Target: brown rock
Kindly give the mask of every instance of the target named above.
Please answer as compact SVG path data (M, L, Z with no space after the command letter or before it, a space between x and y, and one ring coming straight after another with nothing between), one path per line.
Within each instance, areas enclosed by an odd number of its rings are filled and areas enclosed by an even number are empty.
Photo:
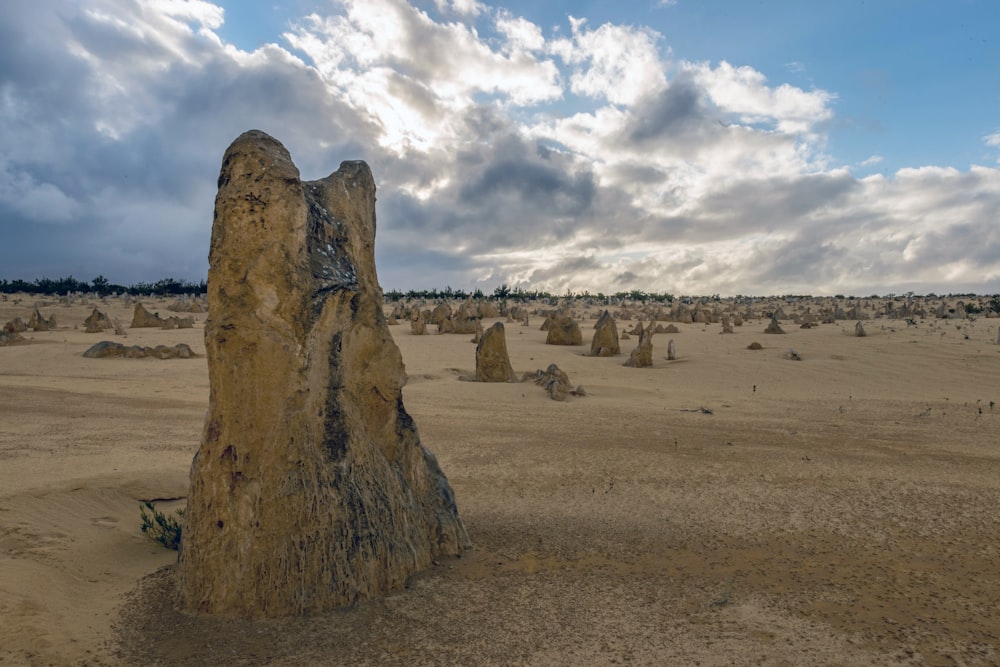
M538 370L532 375L527 373L524 379L532 378L536 384L541 386L552 399L558 401L564 401L569 395L586 396L586 392L582 386L572 387L567 374L554 363L548 366L546 370Z
M670 339L667 346L667 360L673 361L677 359L676 352L676 348L674 340Z
M801 355L794 349L790 348L783 354L783 358L787 360L801 361L802 359Z
M747 349L752 350L761 350L764 348L763 347L760 343L755 341L755 342L750 343L747 347Z
M772 317L770 322L764 331L765 334L784 334L785 332L781 327L776 317Z
M411 320L411 334L416 335L422 335L426 334L426 322L423 315L419 310L415 309Z
M188 359L197 357L188 345L181 343L171 347L163 345L154 347L128 346L115 342L106 340L96 343L81 355L86 358L109 358L113 357L138 358L155 357L161 359L172 359L177 358Z
M608 310L604 310L600 316L595 326L595 330L591 345L590 356L604 357L617 355L621 353L617 328L615 320L610 314Z
M576 321L566 314L556 314L548 319L549 326L545 344L552 345L583 345L582 331Z
M36 306L27 325L28 328L36 332L50 331L56 327L56 319L54 314L47 319L42 315Z
M480 301L477 305L477 314L479 318L495 318L500 316L495 303L490 301Z
M165 321L156 313L152 314L147 311L141 303L137 302L134 308L133 320L131 324L131 328L140 328L163 327Z
M639 368L652 366L652 348L653 326L651 322L647 327L639 332L639 341L637 345L633 350L628 361L623 365L629 367Z
M861 321L859 320L856 324L854 334L854 336L859 337L864 337L867 335L865 330Z
M440 326L441 322L451 318L453 314L451 306L447 303L443 303L434 308L428 319L428 323Z
M98 333L107 329L113 328L113 324L106 314L102 313L95 307L90 316L87 317L84 322L86 333Z
M20 317L16 317L4 324L3 331L4 333L13 334L22 333L27 331L28 327Z
M504 326L502 322L497 322L484 332L477 345L476 352L476 380L482 382L514 382L518 381L510 362L506 344Z
M285 147L264 133L255 130L241 135L226 151L219 178L209 262L209 311L205 329L211 397L201 445L193 463L184 532L177 570L177 588L182 606L189 611L241 617L279 617L331 610L399 587L439 556L459 554L468 543L450 487L434 456L422 446L415 423L403 407L401 391L405 376L402 359L385 322L374 263L375 185L370 169L364 162L344 162L338 171L319 181L303 182Z

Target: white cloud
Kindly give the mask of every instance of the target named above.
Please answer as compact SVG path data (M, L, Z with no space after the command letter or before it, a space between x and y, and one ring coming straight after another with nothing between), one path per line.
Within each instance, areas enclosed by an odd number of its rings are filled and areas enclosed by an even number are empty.
M983 137L984 143L989 146L1000 147L1000 131L987 135Z
M558 56L573 69L570 81L571 91L577 94L621 105L631 105L642 97L662 88L666 81L663 64L657 46L660 35L651 29L605 24L594 30L586 29L586 19L570 18L573 37L554 40L549 45L550 52Z
M497 15L496 24L497 30L506 37L508 49L514 51L541 51L545 45L545 39L540 27L522 17L516 17L506 10L500 10Z
M823 90L806 91L788 84L782 84L776 87L767 87L764 74L748 66L735 67L724 61L715 68L703 63L687 65L697 81L703 86L711 99L721 110L737 115L744 124L773 124L780 132L797 133L809 131L816 124L831 119L833 114L828 105L835 99L835 95Z
M343 0L345 14L328 17L310 16L309 22L286 36L293 46L307 55L337 94L345 94L351 104L377 120L383 130L381 144L401 154L413 149L427 150L451 139L461 115L476 104L476 95L496 95L513 106L529 106L560 97L559 74L554 62L539 59L527 52L535 38L529 23L501 15L500 24L510 39L500 51L493 50L471 27L457 23L435 23L428 15L400 0Z
M452 13L466 17L474 17L479 15L485 10L485 6L476 0L434 0L435 5L439 11L446 13Z

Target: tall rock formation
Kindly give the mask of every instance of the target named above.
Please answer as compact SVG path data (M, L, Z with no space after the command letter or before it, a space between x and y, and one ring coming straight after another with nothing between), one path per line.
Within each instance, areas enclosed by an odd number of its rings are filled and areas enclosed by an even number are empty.
M592 340L590 356L604 357L617 355L621 352L616 322L607 309L603 313L595 324L595 332Z
M434 456L422 446L415 423L402 406L401 391L405 376L401 357L386 324L374 263L375 185L369 168L364 162L344 162L338 171L319 181L303 182L287 151L277 140L257 130L237 137L225 153L220 174L209 260L208 313L205 329L210 385L210 402L200 448L192 464L190 492L177 574L181 604L189 611L250 618L300 615L337 608L403 585L409 575L431 565L435 557L460 553L468 541L449 485Z
M482 334L476 349L476 380L482 382L517 382L519 379L514 372L510 362L506 344L504 325L500 322L496 322Z

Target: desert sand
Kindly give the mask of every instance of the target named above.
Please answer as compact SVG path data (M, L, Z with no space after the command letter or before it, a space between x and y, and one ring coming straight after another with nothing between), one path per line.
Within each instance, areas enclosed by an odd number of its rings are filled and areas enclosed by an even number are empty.
M656 665L673 664L856 665L889 664L975 665L1000 663L1000 345L996 345L998 320L870 319L862 339L849 319L805 329L783 320L784 335L764 335L767 318L752 319L725 336L719 324L677 324L680 333L654 335L653 368L623 367L638 337L622 341L619 357L587 358L597 308L580 306L583 346L546 346L539 315L527 326L505 324L512 367L520 374L555 363L588 393L557 403L532 383L490 384L458 381L474 371L475 348L468 335L411 335L408 321L390 328L408 369L403 401L451 482L473 548L411 579L407 587L348 609L311 618L256 622L187 616L174 611L170 569L177 556L140 534L139 503L150 499L166 511L183 505L191 459L199 444L208 398L206 359L84 359L81 354L100 339L149 346L185 343L204 356L203 314L191 330L129 329L125 338L82 331L92 306L48 303L40 311L57 317L58 330L23 334L29 342L0 348L0 665ZM0 303L0 322L30 315L34 296ZM111 298L97 307L128 326L132 307ZM166 314L166 301L146 300L148 309ZM670 338L676 341L677 360L665 360ZM793 347L802 361L783 358Z

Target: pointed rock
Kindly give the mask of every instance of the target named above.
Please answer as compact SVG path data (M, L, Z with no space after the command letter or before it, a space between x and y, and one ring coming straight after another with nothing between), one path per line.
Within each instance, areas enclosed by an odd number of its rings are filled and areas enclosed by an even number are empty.
M604 310L595 325L595 332L592 341L590 356L604 357L617 355L621 353L618 333L615 320L610 314L608 310Z
M785 332L781 327L776 317L772 317L770 322L764 331L765 334L784 334Z
M484 332L477 345L476 352L476 380L482 382L514 382L518 381L510 362L506 344L504 326L502 322L497 322Z
M163 327L165 321L156 313L151 314L146 310L142 304L137 302L134 308L133 320L131 324L131 328L140 328Z

